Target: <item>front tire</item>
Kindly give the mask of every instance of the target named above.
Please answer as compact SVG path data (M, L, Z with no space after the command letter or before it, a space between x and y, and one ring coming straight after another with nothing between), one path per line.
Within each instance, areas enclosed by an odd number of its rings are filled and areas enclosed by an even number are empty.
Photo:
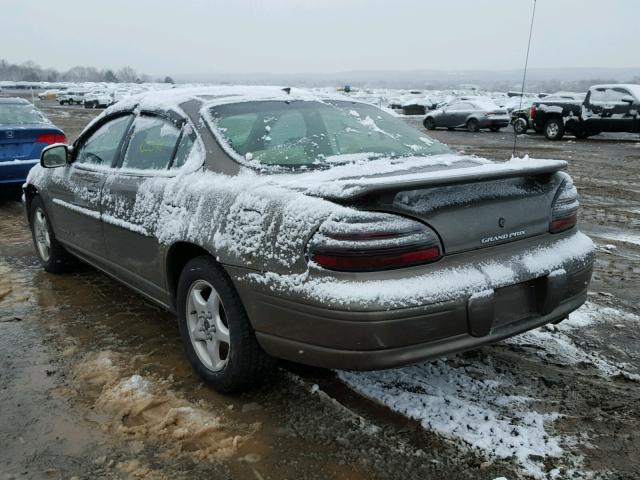
M71 256L57 240L52 229L50 220L44 206L44 201L37 195L31 202L30 213L29 217L33 241L36 252L43 266L44 270L50 273L61 273L68 270L73 260Z
M545 124L544 130L545 136L548 140L555 141L561 140L563 138L565 131L564 123L562 119L553 118L548 120Z
M473 118L472 118L468 120L466 125L469 132L478 132L480 131L479 124L478 120Z
M528 128L527 122L525 119L521 118L517 118L514 122L513 124L513 128L514 132L518 135L524 134L527 132Z
M423 123L424 127L428 130L435 130L436 126L435 121L432 117L426 117Z
M264 352L258 343L241 300L226 273L210 256L197 257L186 264L180 276L177 292L177 305L179 328L185 352L196 374L207 384L220 393L229 393L245 389L259 383L275 365L275 360Z

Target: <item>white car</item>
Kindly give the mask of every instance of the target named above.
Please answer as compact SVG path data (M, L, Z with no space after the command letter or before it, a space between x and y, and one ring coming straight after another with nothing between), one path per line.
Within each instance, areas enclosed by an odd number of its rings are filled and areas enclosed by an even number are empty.
M85 94L83 102L84 108L105 108L109 106L114 103L114 100L111 93L103 90L97 90Z

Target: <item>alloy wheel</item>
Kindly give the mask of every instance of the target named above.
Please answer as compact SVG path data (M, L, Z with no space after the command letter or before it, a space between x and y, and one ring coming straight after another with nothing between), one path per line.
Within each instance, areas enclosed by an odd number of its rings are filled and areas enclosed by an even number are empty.
M39 256L45 263L49 260L51 252L51 241L49 233L48 224L46 216L41 208L36 208L33 219L33 223L34 235Z
M223 304L219 295L210 283L204 280L198 280L190 287L187 298L186 311L187 325L192 346L202 364L210 370L217 371L224 369L228 362L230 351L230 334Z

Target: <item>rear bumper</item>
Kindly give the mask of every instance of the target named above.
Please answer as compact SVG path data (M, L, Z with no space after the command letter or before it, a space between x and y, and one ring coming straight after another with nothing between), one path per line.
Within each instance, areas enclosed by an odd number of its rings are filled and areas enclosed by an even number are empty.
M584 244L582 255L571 257L572 238L581 243L587 238L577 233L551 242L557 249L537 251L542 256L556 256L557 262L547 271L528 274L523 273L514 279L503 283L476 277L470 269L452 282L444 282L437 268L427 266L415 278L416 291L405 291L412 306L393 307L382 303L383 293L375 294L358 304L341 304L325 295L322 284L314 283L309 297L302 294L303 287L293 284L287 294L271 284L256 284L246 280L252 275L235 268L229 269L261 345L270 355L302 363L328 368L363 370L383 369L431 359L498 341L544 324L561 320L584 303L592 272L593 258L592 244ZM473 263L478 270L487 265L486 258L491 257L513 267L515 258L517 262L539 268L537 257L526 254L513 256L513 251L503 248L474 252L471 256L467 255L456 265L453 260L442 267L445 271L460 270L462 263ZM446 292L452 294L432 301L417 292L432 289L431 283L447 283ZM368 279L365 293L369 288L392 291L396 279ZM519 243L527 250L536 240L530 239ZM347 291L360 282L340 283ZM468 287L463 284L466 278L471 279ZM559 255L566 250L566 257Z
M39 163L39 159L29 159L31 160L9 161L0 161L0 184L20 184L24 183L31 168L35 165Z
M537 315L494 328L485 336L477 337L465 332L420 343L391 348L371 350L343 349L329 347L290 339L264 333L256 332L257 338L264 350L274 356L301 363L327 368L350 370L375 370L391 368L434 359L476 348L502 340L546 324L559 321L581 306L586 300L586 290L582 293L566 300L550 313L546 315ZM440 333L451 329L450 323L455 323L465 308L461 305L452 309L449 313L426 314L418 319L429 328ZM390 321L388 327L395 330L403 330L406 335L416 332L415 325L411 325L412 321ZM360 325L363 332L368 332L373 338L375 334L370 325ZM317 318L318 327L330 328L322 318ZM336 338L340 338L343 333L338 329L333 331Z

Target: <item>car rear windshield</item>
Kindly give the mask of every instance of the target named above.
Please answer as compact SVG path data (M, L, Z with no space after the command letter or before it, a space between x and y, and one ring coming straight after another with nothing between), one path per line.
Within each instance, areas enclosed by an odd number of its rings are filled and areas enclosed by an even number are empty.
M230 147L247 160L265 165L298 166L328 166L335 163L350 161L355 158L365 158L431 155L450 152L446 146L428 137L404 122L371 105L347 101L322 102L297 100L288 102L278 101L260 101L221 105L212 107L211 112L215 128Z
M44 123L48 123L44 116L32 105L18 104L0 104L0 125L21 124Z

